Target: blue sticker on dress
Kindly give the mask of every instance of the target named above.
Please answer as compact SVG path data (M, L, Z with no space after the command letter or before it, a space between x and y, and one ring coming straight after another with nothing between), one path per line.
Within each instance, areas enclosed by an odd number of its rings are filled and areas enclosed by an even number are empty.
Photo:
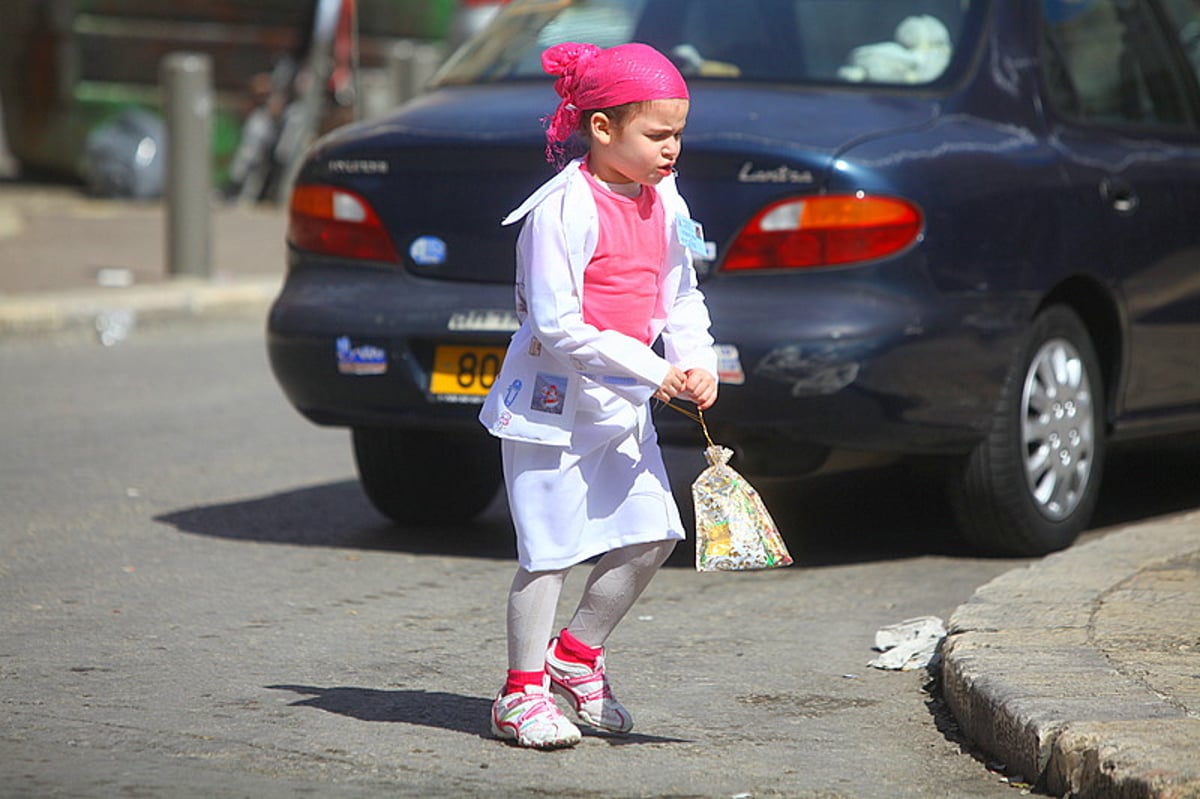
M503 399L504 406L511 408L514 404L523 386L521 379L515 379L506 390Z
M679 242L699 258L706 258L708 254L708 249L705 242L703 228L701 224L682 214L677 214L676 223L676 230Z
M533 390L530 408L534 410L557 415L562 415L567 385L567 377L542 373L537 373Z

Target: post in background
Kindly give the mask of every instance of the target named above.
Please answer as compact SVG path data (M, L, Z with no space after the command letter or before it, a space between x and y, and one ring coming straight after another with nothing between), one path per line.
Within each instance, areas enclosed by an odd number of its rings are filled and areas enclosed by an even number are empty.
M165 198L167 227L166 236L167 272L173 276L211 277L212 126L213 99L211 58L204 54L179 52L169 54L162 60L160 76L167 135L166 182Z

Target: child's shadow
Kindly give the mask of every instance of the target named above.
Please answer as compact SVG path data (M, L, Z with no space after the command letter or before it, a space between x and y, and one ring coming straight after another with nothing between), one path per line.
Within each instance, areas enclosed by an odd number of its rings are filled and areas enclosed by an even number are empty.
M489 699L442 692L415 689L383 690L352 687L319 687L281 684L265 686L269 689L289 691L311 698L294 701L291 706L311 707L364 721L377 722L396 722L444 729L485 738L492 738L488 721L492 703ZM584 735L602 738L612 745L624 745L638 743L691 743L686 739L637 734L615 735L584 727Z
M378 722L396 722L434 727L484 737L489 735L488 719L492 703L487 699L443 692L411 689L407 690L381 690L353 687L319 687L295 685L269 685L269 689L290 691L310 698L298 700L292 706L314 707L329 712L365 721Z

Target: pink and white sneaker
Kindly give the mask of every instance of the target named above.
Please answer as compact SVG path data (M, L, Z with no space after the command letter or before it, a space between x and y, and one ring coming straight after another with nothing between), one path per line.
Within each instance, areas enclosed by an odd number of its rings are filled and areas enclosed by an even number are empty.
M514 741L520 746L537 749L553 749L570 747L580 743L581 734L578 728L562 714L545 686L527 685L524 691L499 695L493 704L491 715L491 731L497 738Z
M557 638L551 642L546 657L546 668L551 684L551 690L572 702L577 715L587 724L615 733L627 733L634 727L631 715L614 697L606 677L603 653L597 660L594 669L582 664L555 657Z

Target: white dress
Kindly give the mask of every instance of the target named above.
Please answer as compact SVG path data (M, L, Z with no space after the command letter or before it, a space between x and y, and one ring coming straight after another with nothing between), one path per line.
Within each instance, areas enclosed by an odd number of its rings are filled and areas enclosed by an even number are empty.
M530 572L562 569L612 549L652 541L684 538L684 528L671 490L648 404L635 405L602 387L584 386L569 447L562 448L502 438L502 450L506 487L517 537L519 564Z
M529 216L518 242L516 300L521 329L514 335L497 380L480 413L480 420L501 442L506 488L517 537L519 565L531 572L563 569L618 547L684 537L683 524L670 488L648 402L672 363L683 371L696 367L717 373L708 316L690 258L675 229L676 217L687 219L687 208L670 178L657 188L665 203L668 251L659 285L665 314L651 321L651 339L662 337L666 360L635 339L586 325L582 312L583 273L596 248L598 229L596 204L576 162L550 180L504 221L507 225ZM530 400L548 385L555 389L553 405Z

